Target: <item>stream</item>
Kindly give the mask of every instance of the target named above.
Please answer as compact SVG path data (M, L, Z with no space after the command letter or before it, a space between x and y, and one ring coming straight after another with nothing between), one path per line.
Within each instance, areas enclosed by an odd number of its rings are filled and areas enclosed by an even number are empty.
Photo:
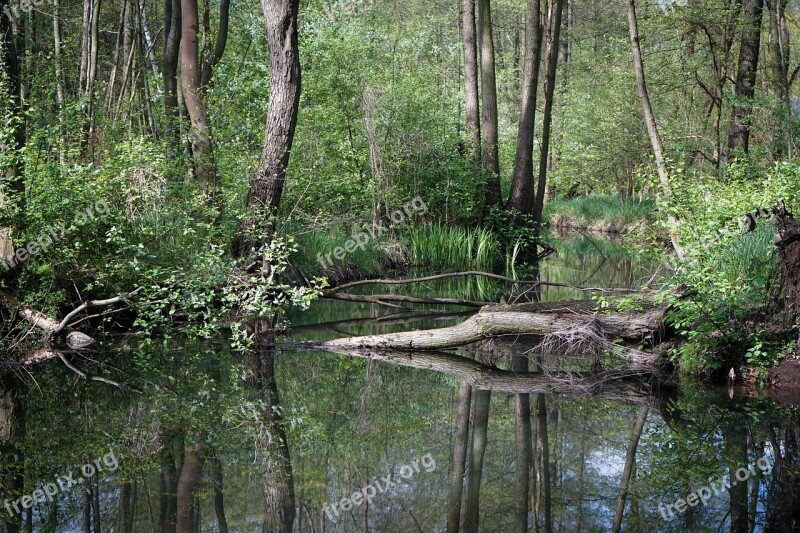
M415 313L365 304L326 300L289 316L290 335L247 356L219 343L190 339L110 339L80 362L88 368L100 361L125 375L140 391L123 391L101 382L79 381L56 360L42 366L17 389L4 390L0 405L0 425L10 442L0 449L0 459L27 500L3 501L2 520L20 516L31 531L83 531L87 513L108 532L220 531L221 514L230 532L257 532L270 514L268 531L277 530L275 514L294 512L294 532L447 532L448 511L459 513L462 532L477 517L479 531L514 532L517 509L524 507L529 531L597 532L706 531L800 531L800 415L785 397L782 404L763 393L653 377L631 386L624 397L603 400L584 391L563 395L523 394L469 390L449 375L402 365L298 348L293 342L445 326L463 320L469 313L429 306ZM541 280L579 286L634 288L663 274L659 266L615 243L575 236L559 240L559 253L541 264ZM411 295L442 295L480 301L532 299L530 288L519 287L510 296L508 283L480 278L452 279L393 289ZM533 345L531 339L501 339L492 361L502 368ZM543 287L536 297L546 301L581 298L581 292L565 287ZM464 484L452 483L453 456L466 449ZM275 422L284 420L286 449ZM470 406L472 413L467 422L457 414ZM457 352L475 358L475 348ZM180 508L189 513L176 525ZM365 291L393 290L386 287L368 287ZM7 423L12 413L19 427Z

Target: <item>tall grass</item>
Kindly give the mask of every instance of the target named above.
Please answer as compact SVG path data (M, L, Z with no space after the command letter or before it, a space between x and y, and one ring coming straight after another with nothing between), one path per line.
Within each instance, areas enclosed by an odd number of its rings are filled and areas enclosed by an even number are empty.
M434 224L412 228L406 231L402 238L406 246L410 260L416 265L440 269L457 268L463 270L473 268L481 270L491 270L500 258L500 246L494 235L489 229L481 228L471 229L446 226L440 222Z
M326 275L340 280L379 276L386 270L387 258L387 253L380 240L371 240L365 245L363 250L358 246L350 252L341 260L329 255L338 247L343 247L347 241L352 239L352 235L342 228L333 227L309 232L300 232L293 235L298 247L297 253L291 256L292 263L303 271L306 277ZM329 265L327 269L319 261L318 257L322 257L325 264ZM326 256L330 258L331 262L327 263Z
M593 195L565 200L555 200L545 205L544 212L544 220L550 220L559 215L570 221L571 225L585 227L602 223L632 224L649 219L654 208L654 201L650 199L644 199L640 202L632 199L624 200L616 195Z

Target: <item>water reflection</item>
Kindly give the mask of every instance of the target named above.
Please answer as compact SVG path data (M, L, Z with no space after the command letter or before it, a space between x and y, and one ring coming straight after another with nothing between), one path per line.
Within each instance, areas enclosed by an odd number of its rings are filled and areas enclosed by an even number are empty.
M3 531L172 532L221 531L361 532L366 531L566 531L793 531L800 520L800 412L770 399L685 383L664 383L659 375L609 376L604 383L591 385L582 374L528 376L519 373L541 367L542 359L521 357L531 344L517 337L483 345L477 352L367 355L352 357L287 346L284 340L265 338L246 356L222 346L181 340L140 346L122 340L92 357L125 372L147 392L139 394L94 382L77 382L57 364L46 364L33 379L7 372L0 386L0 472L3 499L12 502L59 475L114 449L120 469L14 515L0 509ZM464 313L404 313L330 301L297 318L294 341L444 325L464 318ZM605 259L596 255L543 265L542 275L570 283L625 286L655 271L632 257L613 258L606 249ZM726 479L761 457L774 466L713 495L705 502L668 513L661 510L716 480ZM471 300L505 289L491 281L448 280L449 290ZM576 297L568 288L544 288L541 295L527 293L524 298L549 300ZM405 477L403 467L428 454L436 464ZM362 497L366 486L382 486L371 499ZM438 291L435 285L416 290Z

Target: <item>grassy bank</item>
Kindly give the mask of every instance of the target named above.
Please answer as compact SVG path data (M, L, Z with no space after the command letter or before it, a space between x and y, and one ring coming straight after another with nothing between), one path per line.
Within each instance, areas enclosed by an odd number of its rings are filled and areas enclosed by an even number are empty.
M553 229L577 229L611 233L631 233L639 231L647 221L651 220L654 207L653 199L644 199L640 202L635 200L624 200L616 195L596 195L565 200L556 200L548 203L544 209L544 220L548 222Z

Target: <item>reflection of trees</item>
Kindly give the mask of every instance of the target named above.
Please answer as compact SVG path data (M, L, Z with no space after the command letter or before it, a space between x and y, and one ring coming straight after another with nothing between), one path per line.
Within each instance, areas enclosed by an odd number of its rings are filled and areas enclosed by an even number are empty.
M274 345L267 340L260 343L251 354L251 365L252 375L248 384L250 390L257 392L263 403L261 414L263 427L260 433L261 462L264 487L264 515L263 532L292 531L295 518L295 490L287 438L283 423L283 418L275 374L275 356Z
M782 424L777 424L769 428L769 438L774 454L774 462L772 476L769 485L766 506L765 531L772 532L795 531L800 530L800 415L796 415Z
M467 382L461 380L458 391L458 404L456 418L456 427L454 447L451 465L450 488L448 510L447 529L448 533L457 533L459 529L462 491L464 480L468 443L470 406L472 389Z
M6 376L0 382L0 462L0 481L2 485L2 492L0 498L12 500L18 498L23 491L24 483L24 458L21 446L24 437L26 420L24 404L20 395L19 384L14 377ZM9 517L4 509L0 509L3 518L1 524L3 533L17 533L20 529L21 516Z

